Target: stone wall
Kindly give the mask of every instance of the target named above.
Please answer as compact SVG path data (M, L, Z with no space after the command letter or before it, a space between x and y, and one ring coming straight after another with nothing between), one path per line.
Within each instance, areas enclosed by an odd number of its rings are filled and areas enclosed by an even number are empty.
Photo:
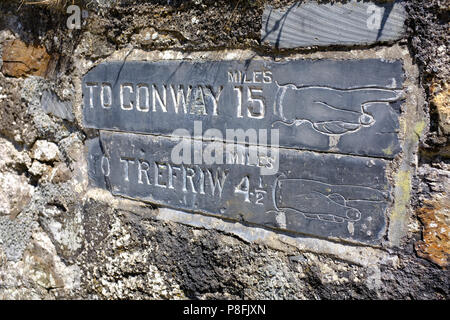
M80 29L67 29L65 6L28 5L9 0L0 2L0 297L4 299L178 299L182 298L207 299L449 299L449 267L450 183L449 150L450 119L449 108L448 1L406 1L406 32L402 39L375 44L316 46L282 49L261 42L261 23L265 5L281 8L294 4L291 0L269 1L182 0L166 1L78 1L84 12ZM277 61L293 59L346 59L369 58L401 59L404 65L407 94L400 135L404 149L389 168L389 180L394 187L387 231L379 244L371 245L285 233L216 217L180 212L146 203L114 196L89 184L86 141L99 135L97 131L83 126L82 77L95 66L105 61L216 60L244 60L249 58ZM328 3L347 1L318 1Z

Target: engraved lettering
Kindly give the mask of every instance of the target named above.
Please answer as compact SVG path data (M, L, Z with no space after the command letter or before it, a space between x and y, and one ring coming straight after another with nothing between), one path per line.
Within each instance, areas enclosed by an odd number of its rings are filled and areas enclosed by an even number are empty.
M203 171L198 165L197 167L197 171L199 174L199 193L203 195L205 194L205 176Z
M107 177L110 175L110 163L108 158L104 156L102 156L101 163L101 169L104 176Z
M167 185L168 189L175 189L173 185L173 178L176 177L176 173L174 176L173 169L180 169L177 167L172 167L168 162L167 166L168 170L168 183Z
M134 158L122 157L120 158L120 162L124 164L123 168L124 172L123 170L124 177L124 181L129 181L129 166L130 162L132 165L135 161L135 159Z
M183 170L180 167L171 165L171 175L169 179L168 188L173 189L173 182L174 178L179 179L179 173ZM176 171L178 172L175 172Z
M154 164L155 176L155 180L154 178L155 184L155 186L163 188L167 188L166 184L159 184L160 178L163 178L161 173L160 170L165 170L169 167L167 165L155 162Z
M264 205L263 200L264 202L264 196L267 192L264 190L256 189L255 191L256 199L255 204L258 205Z
M111 107L112 103L112 87L110 83L102 83L101 89L101 93L100 97L101 99L101 103L102 107L106 109Z
M228 82L234 83L238 83L240 79L239 76L238 72L233 71L229 71L227 72L228 78Z
M197 86L194 90L194 99L190 112L191 114L202 115L207 115L206 107L205 103L204 94L203 90L201 86Z
M182 191L186 193L188 192L187 185L187 180L189 180L191 187L193 193L197 193L194 185L193 179L195 175L195 171L191 168L182 166L183 182L183 186Z
M190 102L191 93L192 89L192 86L187 86L187 92L185 96L184 92L184 88L183 85L179 85L177 90L175 94L175 90L174 85L170 85L171 96L174 104L174 109L176 114L177 114L181 104L181 106L184 113L184 115L188 113L187 109Z
M262 83L262 72L258 71L255 71L253 74L253 83Z
M235 193L244 195L244 201L249 203L250 202L249 197L250 188L249 185L250 184L248 176L244 176L238 185L235 187L234 192Z
M93 89L96 87L98 87L98 83L96 82L86 82L85 86L89 88L89 107L92 108L94 107L93 98L94 94L93 93Z
M243 118L242 111L242 87L240 86L235 86L234 89L236 91L237 97L237 118Z
M218 110L219 100L222 93L224 87L223 86L219 86L216 92L215 91L213 87L209 86L205 87L207 88L210 96L213 103L213 115L217 116L218 114Z
M263 82L266 83L272 83L273 79L273 76L271 71L264 71L263 74Z
M252 79L248 80L247 77L247 73L245 72L243 72L243 83L248 83L246 84L252 83Z
M120 87L120 105L121 109L126 110L132 110L133 108L133 102L130 96L134 93L133 84L129 83L122 83ZM127 94L128 98L125 98Z
M150 97L149 92L149 88L147 84L139 84L137 85L136 94L136 109L139 111L144 112L148 112L150 108L150 103L149 101Z
M262 95L263 92L261 88L252 87L248 87L248 98L249 106L247 112L248 117L258 119L263 119L265 115L265 107L264 98Z
M138 165L138 182L139 184L143 184L143 176L145 177L146 183L147 185L151 185L150 180L148 175L148 171L150 168L150 164L145 160L139 160Z
M208 173L210 185L211 187L211 195L214 196L216 188L217 188L219 197L221 197L224 184L227 177L227 172L224 171L219 168L215 172L214 178L211 171L213 170L206 169L207 174Z
M226 163L229 164L239 164L244 165L245 163L245 147L240 145L228 144L226 146Z

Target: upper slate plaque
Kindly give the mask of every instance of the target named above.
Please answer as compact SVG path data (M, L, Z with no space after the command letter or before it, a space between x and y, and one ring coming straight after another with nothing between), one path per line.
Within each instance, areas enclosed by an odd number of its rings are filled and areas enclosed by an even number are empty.
M85 127L170 136L175 129L186 129L191 136L201 137L207 129L218 129L224 137L227 129L279 129L280 147L389 158L393 158L400 150L398 137L400 104L402 96L403 70L401 61L387 61L379 59L361 60L296 60L284 62L258 61L215 61L201 62L179 61L149 62L109 62L98 65L83 78L84 117ZM194 121L202 121L202 130L194 132Z
M404 25L406 14L403 4L399 1L392 1L381 3L377 3L366 1L353 1L343 3L323 3L319 4L316 2L296 3L287 8L274 9L270 6L266 7L264 11L262 21L261 40L279 48L290 48L311 46L371 44L380 41L393 41L402 37L405 29Z

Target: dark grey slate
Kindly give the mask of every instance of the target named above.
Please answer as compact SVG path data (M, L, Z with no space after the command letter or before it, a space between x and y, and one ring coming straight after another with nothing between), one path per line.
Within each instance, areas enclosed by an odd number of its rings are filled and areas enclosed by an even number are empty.
M404 5L399 1L390 1L382 3L377 3L370 1L353 1L342 3L337 2L317 4L317 2L295 3L288 7L279 9L267 6L263 13L261 35L262 42L266 42L278 48L289 48L315 46L342 45L360 45L386 41L393 41L402 38L405 32L404 24L406 16Z
M398 137L399 123L399 104L402 97L403 70L401 61L386 61L378 59L361 60L297 60L282 62L260 61L253 60L243 61L192 62L188 61L140 62L109 62L98 65L83 78L84 113L84 123L86 127L92 128L170 136L176 128L188 129L190 135L201 136L207 129L218 129L224 137L227 129L279 129L281 146L290 148L389 158L394 157L400 150ZM202 132L194 133L194 121L202 121ZM260 114L261 100L264 104L265 115ZM181 103L183 99L180 93L184 94L185 110ZM241 100L241 112L237 111Z
M283 231L330 238L338 238L366 243L376 243L380 241L386 227L385 212L390 199L388 182L385 174L387 161L381 159L309 152L289 149L280 149L278 156L279 169L275 175L261 175L260 167L270 165L259 152L259 162L245 161L232 161L224 154L222 164L175 164L171 152L180 141L172 138L126 133L100 132L100 138L89 141L89 176L92 185L110 190L112 194L145 201L172 208L206 214ZM272 159L271 163L275 167L277 155L270 152L266 155ZM248 154L249 149L241 145L244 154ZM203 153L209 143L204 142L202 146Z
M41 105L43 109L47 114L51 114L62 119L68 120L70 121L74 120L74 117L72 109L72 103L68 102L61 101L55 94L48 90L45 90L42 95L41 100Z

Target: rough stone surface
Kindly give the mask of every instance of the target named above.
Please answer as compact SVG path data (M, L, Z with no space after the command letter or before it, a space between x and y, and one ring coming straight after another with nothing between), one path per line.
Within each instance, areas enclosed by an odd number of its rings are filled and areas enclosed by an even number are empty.
M30 201L35 187L29 184L29 179L23 172L25 168L30 165L31 161L27 153L18 151L13 144L4 139L0 138L0 154L2 155L0 159L0 215L4 216L4 215L8 216L12 219L14 219Z
M0 173L0 187L2 191L0 194L0 215L9 215L13 218L15 218L29 202L31 198L34 188L28 184L28 180L25 176L7 172L5 173Z
M14 169L18 170L21 167L28 166L31 164L31 160L28 154L23 151L19 151L14 145L14 144L7 140L2 138L0 141L0 153L2 156L0 159L0 170L3 171L9 169Z
M37 136L37 132L33 125L31 116L28 111L26 102L21 99L20 91L16 89L24 86L17 79L7 78L0 74L0 84L1 88L0 101L0 134L16 142L29 144L33 143Z
M72 111L72 105L68 102L60 101L58 97L49 91L44 91L41 101L41 105L45 112L52 114L62 119L72 121L74 118Z
M432 101L448 80L448 5L442 0L405 1L407 16L405 41L368 47L306 48L298 51L274 50L260 44L261 17L267 1L215 1L211 0L179 1L136 0L128 1L86 1L89 17L83 20L81 30L66 30L66 15L43 6L19 6L18 0L0 1L0 57L4 56L5 44L17 39L34 47L43 47L52 58L45 78L33 75L18 79L0 72L0 175L13 177L25 188L35 188L28 204L19 203L17 217L0 215L0 298L23 299L191 298L196 299L228 298L311 299L449 299L450 278L443 262L448 261L448 243L440 230L449 226L443 200L449 197L445 183L450 169L448 144ZM179 58L204 59L206 49L219 60L240 58L234 49L252 49L249 58L257 52L275 61L292 55L308 59L331 59L394 58L415 61L420 72L409 72L405 81L420 89L408 91L405 115L425 115L418 121L400 121L400 134L409 157L404 157L403 150L392 161L388 179L399 186L397 193L403 196L398 203L409 215L399 209L387 218L400 215L407 232L393 248L386 237L379 246L352 245L310 237L295 238L276 232L203 216L203 223L187 213L171 213L149 204L118 198L100 189L88 189L85 141L98 135L96 130L84 128L82 120L82 77L102 61L125 60L134 56L136 60L148 60L142 52L162 60ZM54 92L61 101L72 102L74 119L68 122L44 111L40 102L45 91ZM59 160L44 162L31 159L31 149L38 140L54 143L59 151ZM269 1L276 8L290 6L294 1ZM50 179L56 168L62 168L65 174L59 179ZM1 187L2 199L9 197ZM0 59L1 71L5 62Z
M174 275L167 278L179 285L169 284L165 294L176 298L179 287L186 297L205 299L211 298L234 299L309 299L362 298L368 296L375 298L434 298L445 297L448 293L448 277L439 270L433 270L425 265L415 263L406 256L401 258L401 262L391 263L378 263L368 268L332 256L296 250L285 244L275 249L263 244L242 242L232 235L202 228L194 228L169 222L159 222L147 214L142 215L125 210L109 211L106 204L91 200L86 203L86 210L92 210L93 206L109 224L112 230L108 232L105 226L92 229L86 230L87 234L95 233L96 242L90 243L84 267L88 269L98 266L85 280L93 284L86 286L93 297L108 297L101 290L108 292L118 290L135 279L142 279L147 282L146 288L154 286L145 278L152 265L158 266L160 275ZM144 290L137 292L130 290L122 296L126 297L148 298L152 296ZM106 250L111 250L110 257L118 256L133 263L119 264L105 258ZM141 260L132 261L134 254L132 248L139 248ZM441 283L433 294L428 288L433 283ZM102 284L101 277L108 277L109 281ZM401 281L403 286L396 286L395 281ZM131 267L135 272L129 273Z
M419 210L419 217L424 226L423 237L423 241L416 243L416 249L419 255L423 257L428 258L435 263L443 267L448 267L449 263L450 249L450 204L448 199L444 199L429 208L423 208Z
M421 201L422 207L417 210L417 214L423 227L422 239L415 243L415 248L419 256L426 258L437 264L445 268L449 266L450 248L450 216L449 212L450 208L449 194L450 186L450 175L448 171L448 166L443 166L446 170L442 170L442 167L425 165L420 169L420 174L423 178L423 182L419 186L421 193Z
M415 1L406 1L405 5L409 14L406 24L410 35L409 40L411 47L414 51L414 57L418 62L422 69L422 76L425 80L423 84L427 87L432 85L433 78L441 80L448 80L450 72L448 66L450 62L450 57L448 54L449 39L448 38L449 9L447 1L437 0L427 1L429 0L419 0Z

